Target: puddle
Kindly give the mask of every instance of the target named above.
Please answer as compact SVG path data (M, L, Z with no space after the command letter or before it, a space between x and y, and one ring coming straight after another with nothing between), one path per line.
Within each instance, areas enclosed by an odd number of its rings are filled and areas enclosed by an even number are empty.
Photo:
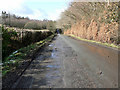
M36 59L37 60L33 62L35 62L34 65L36 66L31 67L35 70L32 71L33 74L34 72L37 77L36 76L33 83L35 86L35 82L40 82L39 83L39 84L37 83L37 85L41 87L44 86L45 86L45 87L50 85L51 86L56 85L57 80L58 81L62 81L61 79L61 75L60 71L61 63L60 63L61 61L56 58L58 58L57 49L59 49L55 47L53 43L51 44L50 44L48 48L47 47L45 51L44 49L44 53L40 54Z
M48 46L53 48L52 52L51 53L51 57L49 58L56 58L56 55L55 54L57 50L56 51L56 47L55 46L53 49L54 43L53 45L53 43Z
M48 46L50 47L54 46L53 45L53 43Z
M54 48L53 51L51 53L51 58L56 58L56 54L55 56L56 50Z
M54 57L54 53L52 51L51 55L52 59Z
M50 83L50 86L55 84L57 83L53 83L61 79L61 78L60 74L61 76L60 71L60 61L57 60L57 56L58 58L57 53L57 48L52 44L50 44L49 47L52 47L52 52L51 53L50 60L52 60L52 62L50 63L46 63L48 64L44 66L49 69L46 70L48 70L45 74L46 82L48 82L48 86Z
M52 71L52 72L46 74L45 77L49 80L47 81L52 81L56 79L60 78L60 73L57 69L56 71Z
M45 67L52 68L60 68L60 66L58 65L48 65Z

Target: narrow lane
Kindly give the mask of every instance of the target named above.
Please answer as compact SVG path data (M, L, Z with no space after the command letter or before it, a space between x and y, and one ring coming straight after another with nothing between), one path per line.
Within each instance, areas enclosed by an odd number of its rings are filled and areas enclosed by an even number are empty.
M19 80L15 85L14 87L19 88L45 88L49 87L54 88L113 88L118 87L118 51L113 49L111 49L104 47L88 43L82 42L84 41L79 41L63 35L58 35L52 43L44 49L42 53L40 52L37 57L33 61L29 67L22 76Z

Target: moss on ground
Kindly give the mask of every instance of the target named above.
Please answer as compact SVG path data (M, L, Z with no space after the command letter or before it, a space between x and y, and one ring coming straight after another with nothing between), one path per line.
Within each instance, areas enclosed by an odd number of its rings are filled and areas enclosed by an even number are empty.
M119 49L120 47L120 46L112 44L99 42L97 41L84 39L71 34L69 35L83 41L95 43L106 46L115 48Z

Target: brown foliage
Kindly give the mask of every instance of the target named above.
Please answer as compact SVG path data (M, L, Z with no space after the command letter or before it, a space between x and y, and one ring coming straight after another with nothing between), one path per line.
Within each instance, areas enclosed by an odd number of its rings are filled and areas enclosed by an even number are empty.
M120 22L120 18L118 12L119 14L118 10L120 7L119 7L117 2L113 2L109 4L109 5L103 2L71 2L69 8L64 12L63 13L61 17L61 21L64 23L64 27L65 25L67 26L69 22L71 27L66 27L68 28L63 27L65 31L64 33L67 34L72 34L79 37L86 39L98 41L103 42L118 44L120 44L120 30L118 30L118 23ZM66 21L64 21L63 16L67 18L71 18Z
M99 27L98 23L95 21L93 20L95 19L92 19L90 24L87 29L87 23L86 25L85 21L83 21L80 23L76 23L76 24L72 26L70 30L69 29L64 32L64 34L72 34L76 36L78 36L82 38L88 39L89 40L93 40L102 42L106 42L111 43L118 44L118 23L114 23L110 24L101 23Z

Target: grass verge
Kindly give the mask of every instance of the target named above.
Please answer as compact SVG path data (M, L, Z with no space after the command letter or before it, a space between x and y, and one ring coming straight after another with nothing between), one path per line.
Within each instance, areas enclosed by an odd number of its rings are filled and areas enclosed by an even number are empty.
M95 43L106 46L115 48L119 49L120 47L120 46L112 44L99 42L97 41L84 39L71 34L69 35L67 35L75 38L76 38L83 41Z
M2 76L3 78L6 74L12 70L16 69L17 66L23 62L24 62L25 59L30 58L31 58L36 51L41 47L45 45L47 42L51 41L54 36L55 35L52 35L43 40L35 43L33 44L31 44L26 47L22 48L18 50L17 50L7 57L4 62L0 64L0 68L2 69Z

